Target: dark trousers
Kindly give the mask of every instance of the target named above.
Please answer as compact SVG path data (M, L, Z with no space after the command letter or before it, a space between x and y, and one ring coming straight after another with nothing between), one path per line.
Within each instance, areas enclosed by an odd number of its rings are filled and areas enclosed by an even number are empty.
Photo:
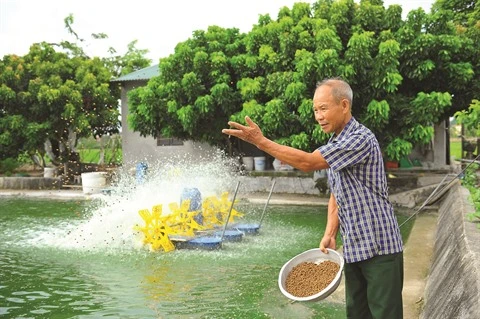
M403 270L403 253L397 253L388 255L376 256L370 259L364 261L353 263L346 263L344 267L346 296L347 318L370 319L403 319L403 314L402 295L404 271Z

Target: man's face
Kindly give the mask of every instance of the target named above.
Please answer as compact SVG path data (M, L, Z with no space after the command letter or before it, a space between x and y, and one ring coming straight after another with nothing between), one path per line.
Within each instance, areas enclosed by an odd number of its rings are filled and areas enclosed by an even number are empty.
M334 132L338 136L348 122L349 104L346 99L337 102L331 93L332 87L324 85L318 88L317 89L314 95L313 102L313 108L315 119L320 125L323 131L328 134Z

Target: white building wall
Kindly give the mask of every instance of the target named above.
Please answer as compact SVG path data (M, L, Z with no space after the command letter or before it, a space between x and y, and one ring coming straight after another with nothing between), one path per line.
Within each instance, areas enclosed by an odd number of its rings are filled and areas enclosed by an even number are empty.
M217 150L207 144L190 141L184 141L184 146L157 146L157 142L155 138L151 137L143 137L137 132L132 131L128 126L127 120L128 112L128 104L127 93L132 89L146 85L146 81L129 81L122 83L121 98L121 113L122 135L123 165L127 169L135 167L138 162L154 163L161 162L173 157L180 157L185 161L191 160L197 162L199 158L208 159Z

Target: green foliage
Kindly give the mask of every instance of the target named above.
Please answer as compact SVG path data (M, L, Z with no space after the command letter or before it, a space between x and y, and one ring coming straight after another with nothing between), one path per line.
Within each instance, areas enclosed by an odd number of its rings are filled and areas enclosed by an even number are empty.
M372 100L367 107L367 113L365 117L365 121L369 121L371 129L380 128L387 124L389 119L390 107L386 100L380 101Z
M455 113L455 117L458 124L463 124L467 136L480 136L480 101L475 99L472 102L467 110L460 111Z
M102 59L105 65L110 71L112 73L113 77L117 77L128 74L141 69L147 67L151 64L151 60L144 57L148 52L148 50L143 50L136 48L137 40L134 40L128 44L127 48L127 52L123 55L115 55L116 53L115 49L110 48L111 55L107 57Z
M406 134L406 135L409 139L410 140L419 142L425 144L430 143L428 142L432 140L434 133L434 129L431 125L426 126L419 124L416 125L410 128Z
M44 146L47 141L53 146L47 153L56 166L71 159L77 138L91 136L99 136L116 133L120 126L118 109L119 87L110 84L111 78L148 66L151 61L143 57L148 51L135 48L136 40L128 44L128 52L123 56L117 55L112 47L108 58L89 57L78 43L84 42L74 30L72 26L74 21L73 14L64 19L66 30L74 37L74 41L63 41L53 44L44 42L33 44L28 54L22 57L7 55L0 60L0 158L14 157L25 152L30 158L37 157L43 159L46 153ZM107 37L104 33L92 34L93 39L103 39Z
M12 155L14 152L43 153L44 144L47 139L52 143L53 147L49 156L57 165L68 160L74 143L73 136L79 137L91 135L100 135L117 132L119 127L117 101L109 84L111 74L99 58L89 59L79 56L72 57L65 53L55 51L52 45L45 43L31 45L30 51L27 55L21 58L14 56L6 56L0 63L0 71L14 69L19 70L15 75L16 81L11 81L10 76L0 76L1 87L10 87L5 96L0 99L7 102L1 105L2 113L0 124L2 131L0 142L5 149L4 153ZM10 90L16 93L15 99L11 99Z
M83 163L110 164L122 164L122 155L121 140L119 135L115 135L113 136L104 136L98 139L92 137L79 139L77 147L77 150L79 154L80 160Z
M471 221L475 221L480 222L480 182L478 172L480 168L480 165L476 164L472 164L465 172L464 177L463 175L462 184L469 190L470 194L469 200L470 199L474 206L475 210L474 212L468 214L467 216ZM480 228L480 225L477 226Z
M17 159L13 158L6 158L0 161L0 173L4 174L7 176L11 176L13 173L21 164Z
M429 14L420 9L410 12L403 22L400 6L395 5L385 8L382 1L322 0L311 5L301 3L279 9L278 20L272 20L268 15L260 17L258 23L247 34L240 34L237 29L228 29L212 26L206 31L195 31L190 39L178 44L173 55L160 60L161 74L146 86L129 92L130 126L142 135L165 136L196 140L210 143L228 149L233 141L220 133L229 119L242 123L246 114L260 125L264 134L280 143L310 151L328 139L315 124L310 102L318 81L328 77L341 76L350 83L354 91L353 115L374 131L387 157L392 160L398 160L411 152L412 146L430 142L433 136L433 125L468 107L473 98L480 95L480 33L477 26L478 10L473 10L474 5L461 1L455 3L439 0L435 11Z
M465 171L465 173L462 179L462 182L465 186L470 187L476 187L478 182L476 172L479 168L479 165L474 163L475 164L471 164Z
M412 144L409 142L400 138L396 138L386 147L385 151L385 155L388 161L389 160L398 160L403 157L406 156L411 153L412 149Z
M224 137L218 133L228 120L230 115L236 112L241 93L246 97L245 101L252 101L263 98L256 95L259 90L264 88L261 77L246 78L241 82L236 74L232 73L233 63L245 74L250 74L254 65L249 62L249 57L236 55L245 46L242 42L244 36L239 33L237 29L228 29L212 26L206 31L195 31L192 39L178 45L175 50L175 54L160 60L160 67L162 71L159 77L151 80L147 86L129 92L129 124L131 128L138 131L144 136L148 135L170 137L203 141L213 144L222 144ZM235 55L236 59L232 60Z

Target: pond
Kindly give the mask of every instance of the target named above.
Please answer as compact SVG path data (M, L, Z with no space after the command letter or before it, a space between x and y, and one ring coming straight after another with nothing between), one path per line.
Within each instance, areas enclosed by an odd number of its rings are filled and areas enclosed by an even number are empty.
M144 245L142 234L135 227L145 225L145 216L139 213L147 210L153 213L155 207L162 206L162 215L168 215L171 202L178 204L186 188L198 190L202 199L226 193L231 200L239 188L232 190L238 175L232 169L235 165L220 158L194 165L177 159L149 167L140 180L128 172L120 173L108 195L93 196L88 200L64 200L5 197L0 199L0 315L9 318L143 318L222 318L274 318L345 318L343 299L330 297L320 302L310 303L293 303L282 294L278 286L278 276L281 268L289 259L306 250L318 247L326 221L326 207L270 205L263 214L264 206L237 201L234 208L245 215L235 221L248 224L263 221L257 235L247 234L238 242L223 241L219 250L175 249L171 251L153 251ZM240 185L240 193L248 194L248 185ZM407 218L399 213L398 220ZM403 226L402 232L408 232L408 228Z
M20 198L0 198L0 315L10 318L302 318L345 318L344 305L328 298L317 303L292 303L280 293L277 283L279 270L287 260L299 253L317 246L326 222L326 207L269 205L258 235L247 235L239 242L224 242L221 249L212 251L180 249L169 252L152 252L141 247L140 241L133 236L132 228L138 218L137 211L120 203L106 205L101 201L55 200ZM237 209L245 214L242 220L259 221L264 206L239 202Z

